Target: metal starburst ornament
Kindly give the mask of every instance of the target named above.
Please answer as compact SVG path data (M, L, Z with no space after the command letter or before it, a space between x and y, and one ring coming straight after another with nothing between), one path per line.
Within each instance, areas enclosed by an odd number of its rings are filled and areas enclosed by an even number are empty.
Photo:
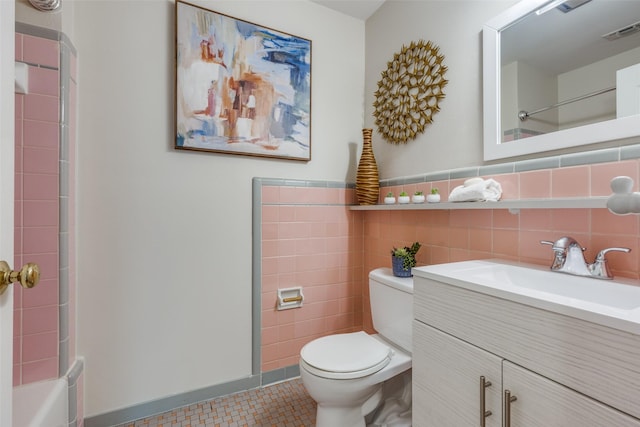
M375 123L378 127L378 132L389 142L395 144L403 144L415 139L417 135L423 133L427 125L432 122L434 114L440 110L438 103L445 96L443 89L449 81L444 78L447 68L443 63L444 56L439 53L439 48L431 43L421 40L417 42L412 42L408 47L403 45L400 52L394 54L393 60L387 63L387 69L381 73L382 77L378 82L378 88L375 93L374 111Z

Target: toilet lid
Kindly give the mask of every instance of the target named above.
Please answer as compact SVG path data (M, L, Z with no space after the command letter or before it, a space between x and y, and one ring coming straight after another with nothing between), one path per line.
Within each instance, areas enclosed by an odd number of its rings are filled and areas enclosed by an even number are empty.
M385 367L390 361L393 354L393 349L363 332L339 334L322 337L310 342L303 347L300 354L303 362L310 372L321 377L345 379L358 378L375 373Z

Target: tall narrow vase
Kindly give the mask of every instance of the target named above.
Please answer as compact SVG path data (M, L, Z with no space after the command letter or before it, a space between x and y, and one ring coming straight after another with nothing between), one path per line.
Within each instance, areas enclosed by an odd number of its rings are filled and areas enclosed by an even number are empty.
M372 129L363 129L363 146L360 160L357 171L356 182L356 194L359 205L372 205L377 204L379 196L379 179L378 170L373 151L371 138L372 134Z

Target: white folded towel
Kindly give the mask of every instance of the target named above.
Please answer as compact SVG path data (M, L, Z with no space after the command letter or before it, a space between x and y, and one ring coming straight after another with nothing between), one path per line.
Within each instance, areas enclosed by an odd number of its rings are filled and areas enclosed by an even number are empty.
M466 181L464 184L454 188L451 192L448 198L449 202L487 201L496 201L500 200L502 193L501 185L496 181L492 179L484 180L480 178L473 178Z

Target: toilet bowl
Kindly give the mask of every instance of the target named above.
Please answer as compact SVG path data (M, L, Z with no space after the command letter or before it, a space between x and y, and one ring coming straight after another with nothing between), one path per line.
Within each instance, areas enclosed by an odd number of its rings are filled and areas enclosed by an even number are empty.
M413 279L394 277L390 268L374 269L369 275L370 298L373 323L378 333L370 335L364 332L329 335L312 341L305 345L300 352L300 368L301 378L309 394L317 403L316 427L362 427L368 425L411 426L411 331L413 294ZM405 373L401 382L395 381L394 387L383 387L386 383ZM393 394L385 391L393 389Z

